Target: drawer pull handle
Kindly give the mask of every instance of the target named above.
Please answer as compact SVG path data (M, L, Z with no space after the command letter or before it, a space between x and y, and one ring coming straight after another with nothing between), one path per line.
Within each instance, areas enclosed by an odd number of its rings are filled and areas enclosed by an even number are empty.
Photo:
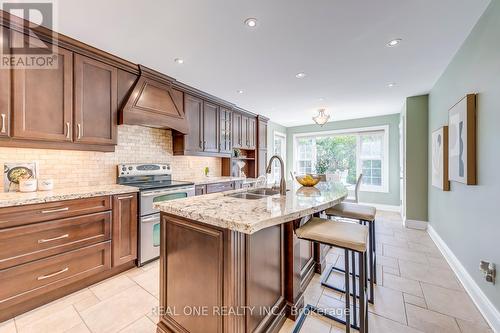
M37 280L42 280L53 277L68 271L69 269L70 268L66 267L65 268L57 272L50 274L37 277Z
M42 210L41 213L44 214L53 213L58 212L67 211L70 209L67 207L63 207L65 208L61 208L49 210Z
M130 199L134 197L134 195L128 195L130 196L118 197L119 200Z
M69 234L65 234L57 237L46 239L42 239L38 240L38 242L39 244L53 241L62 239L70 237L69 236Z

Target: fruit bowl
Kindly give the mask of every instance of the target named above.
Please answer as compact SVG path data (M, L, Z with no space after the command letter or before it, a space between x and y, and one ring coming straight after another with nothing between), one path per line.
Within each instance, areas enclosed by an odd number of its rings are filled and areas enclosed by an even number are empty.
M306 174L306 175L295 176L296 180L303 186L308 187L312 187L319 183L321 179L321 176L317 175L310 174Z

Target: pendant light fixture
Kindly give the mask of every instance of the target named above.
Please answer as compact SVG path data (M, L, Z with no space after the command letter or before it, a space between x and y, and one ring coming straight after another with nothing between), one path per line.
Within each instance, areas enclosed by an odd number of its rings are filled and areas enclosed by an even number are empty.
M312 118L316 124L322 126L326 123L327 123L331 116L325 113L326 110L324 109L319 109L318 111L318 115L317 115L313 117Z

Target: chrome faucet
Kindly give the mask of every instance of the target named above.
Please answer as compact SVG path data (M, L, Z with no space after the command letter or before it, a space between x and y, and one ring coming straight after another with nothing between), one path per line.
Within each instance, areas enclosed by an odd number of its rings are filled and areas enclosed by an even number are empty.
M280 175L281 179L280 180L280 195L286 195L286 183L284 171L284 162L282 158L278 155L273 155L270 159L268 165L266 169L266 173L270 175L272 168L272 164L275 158L279 160L281 170Z

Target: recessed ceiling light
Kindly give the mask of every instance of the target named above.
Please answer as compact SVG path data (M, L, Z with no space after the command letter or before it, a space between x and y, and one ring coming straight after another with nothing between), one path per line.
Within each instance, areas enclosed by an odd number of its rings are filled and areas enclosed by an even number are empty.
M324 98L320 97L319 99L318 97L318 101L322 102L323 100L324 102Z
M175 57L174 62L178 64L182 64L184 63L184 59L180 58L176 58Z
M296 74L295 77L299 79L305 78L307 74L302 72L300 72Z
M390 41L387 44L388 47L394 47L398 45L403 40L401 39L394 39Z
M245 25L246 25L251 28L255 28L257 25L257 19L255 18L248 18L244 21Z
M389 84L388 82L387 87L392 88L396 86L396 83L392 82L390 83Z
M243 94L245 92L242 90L237 90L236 92L239 94Z

